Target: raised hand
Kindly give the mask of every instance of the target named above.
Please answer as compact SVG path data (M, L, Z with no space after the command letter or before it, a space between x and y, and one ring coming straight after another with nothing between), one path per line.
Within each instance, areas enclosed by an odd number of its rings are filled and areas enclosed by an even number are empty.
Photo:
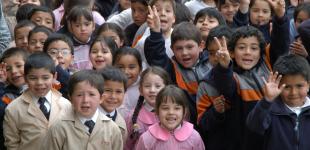
M267 1L271 6L274 11L275 15L279 18L282 18L285 14L285 0L267 0Z
M290 51L293 55L294 54L304 57L308 57L308 53L304 46L301 42L295 42L297 41L293 42L290 46Z
M219 41L217 37L214 37L214 39L216 42L219 49L216 54L217 60L218 58L219 63L222 67L227 68L229 67L229 64L231 60L229 52L227 48L226 40L223 36L221 39L222 39L222 43Z
M7 73L6 68L7 70L7 64L3 62L0 64L0 82L6 82L7 78Z
M214 99L212 99L212 102L214 107L216 111L220 113L224 113L225 111L225 98L223 96L219 96L221 97L218 97Z
M283 90L285 88L285 84L282 84L279 88L280 81L282 77L282 75L278 75L277 71L276 73L270 72L270 74L267 80L267 82L265 78L263 78L265 85L263 88L263 93L266 100L270 102L274 101L275 98L280 95L280 94Z
M240 4L239 9L243 14L247 13L249 10L249 8L250 0L240 0Z
M155 32L160 32L161 27L160 26L160 19L156 8L154 5L151 9L151 6L148 6L149 13L147 17L147 23L151 30Z

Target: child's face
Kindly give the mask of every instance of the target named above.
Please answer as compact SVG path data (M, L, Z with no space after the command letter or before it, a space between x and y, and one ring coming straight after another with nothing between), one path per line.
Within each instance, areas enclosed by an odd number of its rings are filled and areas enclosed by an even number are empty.
M97 42L91 47L90 52L90 60L94 68L97 70L101 69L107 66L108 65L112 65L112 54L110 48L103 42Z
M224 4L220 6L220 10L221 14L225 17L226 21L231 22L233 22L233 18L237 11L238 11L239 7L240 4L237 2L232 2L229 0L225 0L225 4Z
M48 69L42 68L38 69L31 69L25 78L28 85L28 88L34 96L41 97L45 96L51 89L53 84L54 78L54 76Z
M30 20L34 22L38 25L44 26L52 30L54 30L54 24L53 19L50 13L41 11L39 11L35 12L31 17Z
M284 89L281 94L281 99L282 97L283 102L289 106L294 107L301 106L304 104L307 94L309 90L309 84L303 76L299 74L295 74L297 75L284 75L281 80L280 85L284 84L286 85Z
M119 38L118 34L111 30L107 30L105 31L101 33L100 32L100 36L107 37L109 37L113 39L116 43L118 47L119 48L123 46L124 41L120 39L120 36Z
M200 47L199 47L198 43L193 40L177 40L172 47L173 52L176 59L182 66L186 68L190 68L194 66L197 62L198 61L200 52L202 52L202 48Z
M116 61L115 66L122 70L126 75L128 79L127 86L128 87L129 87L134 83L136 82L140 73L141 69L135 56L131 55L123 55L118 58L119 60Z
M32 31L33 27L27 26L25 27L21 27L23 28L16 29L15 38L16 47L22 48L26 50L27 50L28 44L28 36L31 29Z
M139 26L143 24L146 21L148 13L148 9L147 6L144 5L139 2L133 2L135 3L131 3L132 13L132 17L135 24Z
M213 40L207 47L208 55L208 59L211 65L215 67L218 63L218 60L216 54L219 49L219 48L215 40ZM220 42L223 42L221 41L223 40L219 39Z
M172 4L169 1L159 0L155 3L155 5L157 9L160 20L161 26L161 30L165 33L170 31L172 27L175 22L175 17L173 8Z
M167 103L164 103L160 104L158 112L158 116L160 121L160 125L170 131L172 131L178 127L181 123L184 117L184 113L185 111L182 106L176 103L173 103L168 97Z
M89 39L93 32L95 28L95 25L93 21L89 21L83 16L76 22L70 22L70 24L69 26L71 29L72 34L80 41L85 43L88 42Z
M124 86L125 86L123 82L108 80L107 79L104 83L104 93L103 93L101 106L105 111L109 112L109 113L113 111L120 106L123 102L124 97L125 93L125 91Z
M207 16L203 16L205 17L200 17L197 21L196 26L200 31L203 38L206 39L208 35L210 30L219 25L219 23L217 19L213 17Z
M61 40L57 40L59 41L55 41L51 43L50 43L47 49L47 53L55 60L57 60L59 65L64 69L68 69L70 65L73 60L73 56L71 52L71 50L68 44L65 42Z
M6 69L7 73L7 80L8 82L16 87L20 87L24 85L25 84L24 73L24 66L25 62L23 58L20 54L5 58L4 61L7 65Z
M20 6L24 5L25 4L34 4L38 6L41 6L41 4L40 0L19 0L20 4Z
M257 25L263 25L268 24L271 18L271 10L270 6L268 2L263 0L256 0L252 7L251 9L250 7L250 20L252 24Z
M38 33L33 33L30 37L28 41L29 41L28 46L28 51L31 53L41 51L43 51L43 47L44 43L48 37L44 32L36 32Z
M153 107L155 107L156 97L158 93L165 85L163 79L158 75L152 73L148 73L144 79L143 78L143 83L141 85L140 89L140 93L145 99L147 103Z
M82 82L77 83L74 88L72 95L70 95L70 99L74 109L77 114L83 117L89 118L93 116L95 113L98 107L101 102L101 96L97 88L96 88L89 84L90 83L86 81L82 81Z
M232 52L232 56L235 60L238 66L245 70L249 70L253 68L258 62L260 58L260 51L259 43L257 38L253 36L245 38L240 38L236 43L236 44L233 54Z
M304 11L300 11L297 16L295 22L295 28L297 29L299 26L303 21L308 19L309 17L309 15Z

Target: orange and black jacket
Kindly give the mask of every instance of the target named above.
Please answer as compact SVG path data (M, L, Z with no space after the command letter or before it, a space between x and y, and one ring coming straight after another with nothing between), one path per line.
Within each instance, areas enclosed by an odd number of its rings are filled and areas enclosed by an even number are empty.
M150 36L145 40L145 44L144 49L145 57L149 65L159 66L165 69L169 74L172 80L177 86L185 91L189 98L188 104L189 102L190 118L190 122L197 126L196 96L199 80L201 80L210 69L208 65L208 58L206 52L200 53L200 57L197 61L196 65L189 69L184 67L176 61L174 57L171 59L167 56L165 48L165 40L161 32L156 32L150 31Z

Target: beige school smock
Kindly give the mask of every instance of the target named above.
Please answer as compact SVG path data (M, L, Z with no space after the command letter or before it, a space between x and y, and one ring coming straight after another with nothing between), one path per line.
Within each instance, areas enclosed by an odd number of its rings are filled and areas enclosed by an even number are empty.
M127 139L127 134L128 134L125 120L124 119L121 115L121 113L120 115L117 111L117 115L115 121L115 122L119 127L123 138L123 142L125 142Z
M46 138L44 142L44 147L42 147L42 150L102 150L123 150L123 142L121 133L119 127L110 119L101 113L100 112L93 130L90 135L84 124L80 121L79 117L75 114L73 110L71 112L58 122L52 127L50 129Z
M36 150L40 148L42 142L45 137L49 127L65 114L65 112L69 110L71 103L67 99L63 98L59 92L53 89L51 91L51 107L50 111L49 122L45 117L38 105L36 100L34 100L29 90L27 90L19 97L11 102L7 107L5 111L4 123L3 124L4 129L5 145L8 150Z

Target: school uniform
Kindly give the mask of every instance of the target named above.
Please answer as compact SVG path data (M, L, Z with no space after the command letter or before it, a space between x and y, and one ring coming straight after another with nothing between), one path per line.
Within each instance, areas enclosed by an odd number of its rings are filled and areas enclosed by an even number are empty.
M114 112L108 113L101 107L99 107L100 112L113 120L118 126L121 132L123 139L124 144L127 138L127 129L125 119L119 114L117 110L112 111Z
M71 105L69 101L61 96L59 92L53 89L46 94L45 98L47 99L44 104L49 113L48 120L40 108L42 106L38 103L40 98L36 98L28 89L19 97L10 103L7 107L5 111L4 123L3 126L4 128L5 146L10 150L18 149L29 150L39 149L42 143L42 139L46 136L47 130L59 119L64 116L65 112L69 109Z
M210 7L216 7L214 6L207 5L204 1L203 3L203 0L193 0L186 2L184 5L189 9L191 16L192 19L194 20L195 17L198 12L202 9Z
M122 136L118 126L109 118L97 110L93 117L91 119L95 124L91 130L85 123L90 120L82 117L80 117L73 109L68 112L64 118L63 118L49 130L48 134L45 140L45 146L41 149L48 150L99 150L97 149L106 150L123 150L122 140Z
M122 105L116 110L123 116L128 116L129 113L130 115L131 110L133 110L134 109L136 105L140 95L139 88L140 77L138 77L137 81L133 83L130 87L128 87L125 93L124 98Z
M138 129L137 138L132 138L130 137L134 131L134 130L132 122L132 117L133 111L130 116L129 114L126 118L126 122L128 131L128 137L126 143L125 149L128 150L130 150L134 148L137 142L140 135L147 131L150 126L158 122L158 120L155 114L156 113L151 111L154 109L149 106L146 106L146 102L142 107L137 118L137 122L136 122L139 128Z
M199 134L195 129L194 131L193 125L188 122L184 121L182 125L174 131L172 132L162 127L161 127L159 123L157 123L151 126L147 132L146 132L140 137L136 147L136 150L188 150L192 149L199 150L205 150L205 147Z

